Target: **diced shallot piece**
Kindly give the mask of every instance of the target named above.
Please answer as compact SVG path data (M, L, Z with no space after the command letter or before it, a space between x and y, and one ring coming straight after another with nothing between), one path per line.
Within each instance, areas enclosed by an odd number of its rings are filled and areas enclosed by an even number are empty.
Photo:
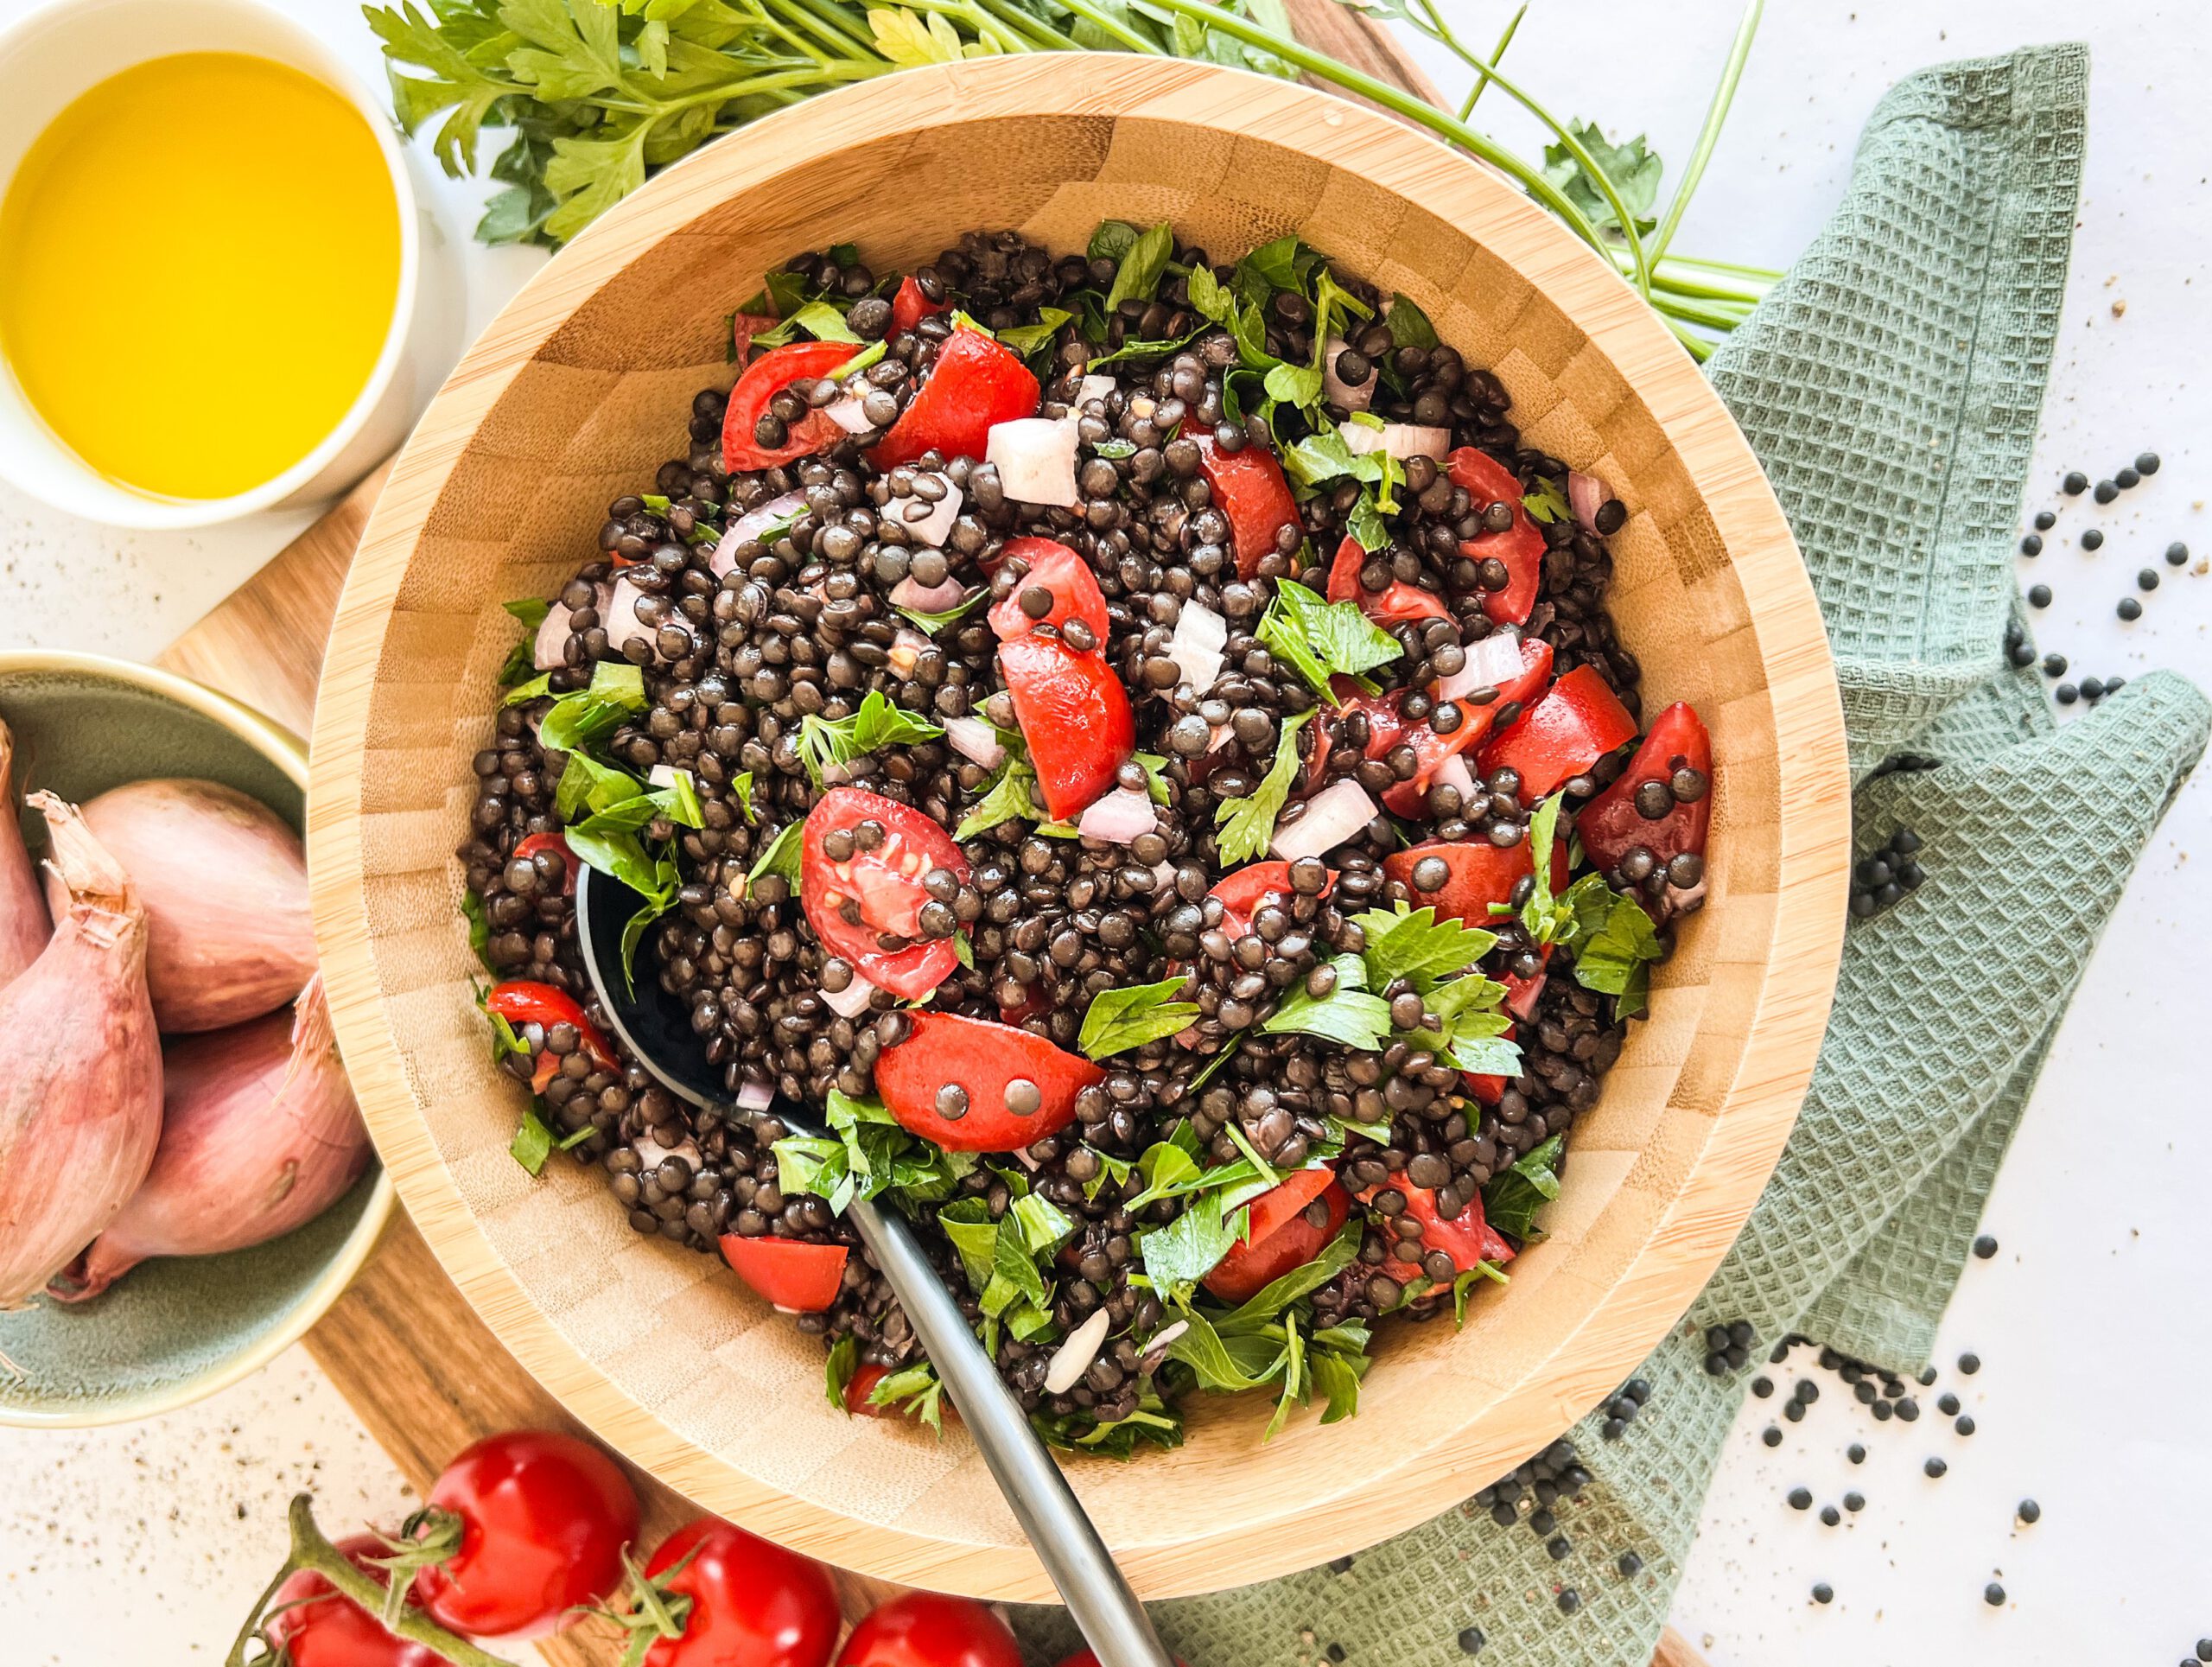
M1597 517L1599 510L1610 496L1604 481L1596 476L1572 469L1567 477L1568 499L1574 519L1582 531L1593 534L1598 533Z
M1474 778L1464 755L1460 754L1452 754L1436 769L1435 781L1439 784L1450 786L1459 790L1465 799L1472 800L1477 790Z
M891 668L903 678L911 677L913 668L920 655L930 647L930 639L921 633L902 625L895 634L893 642L887 652L887 661Z
M533 639L533 665L540 672L558 669L565 665L565 646L571 633L571 611L565 603L556 601L550 603Z
M607 607L602 612L602 625L607 633L609 652L621 658L625 648L632 640L640 640L653 648L657 635L656 629L639 620L634 609L644 594L626 576L615 580Z
M49 918L38 880L23 842L15 808L13 773L13 737L4 722L0 722L0 988L3 988L35 960L52 934Z
M730 524L709 559L709 569L718 577L727 575L734 567L736 550L762 535L765 531L790 518L805 507L802 493L793 492L772 499L744 512Z
M1179 667L1183 681L1192 685L1197 694L1203 697L1220 677L1228 633L1225 620L1213 610L1194 601L1183 601L1174 631L1168 644L1167 657Z
M1461 670L1440 680L1436 691L1439 700L1459 700L1478 688L1503 686L1519 676L1524 668L1521 643L1516 632L1503 629L1464 646L1465 659Z
M168 1034L222 1028L270 1012L296 998L316 968L302 843L289 824L257 800L222 784L196 779L147 779L119 786L86 803L81 812L86 827L127 875L147 920L146 983L161 1030ZM58 883L49 874L48 899L57 919L63 907Z
M947 740L956 751L986 769L995 769L1005 760L1006 749L991 724L982 718L970 715L945 719L944 725Z
M632 1143L644 1172L649 1174L671 1156L678 1157L695 1171L702 1164L702 1154L695 1140L687 1135L672 1144L664 1142L650 1126L639 1133Z
M1103 1306L1096 1308L1069 1334L1052 1356L1043 1384L1047 1394L1064 1395L1078 1383L1096 1358L1105 1341L1110 1325L1109 1311Z
M294 1007L240 1026L173 1040L163 1053L163 1109L160 1139L152 1168L113 1221L48 1288L48 1295L67 1302L91 1299L147 1257L217 1254L262 1244L305 1225L343 1196L366 1168L371 1148L336 1047L319 974Z
M997 469L1005 497L1018 503L1071 508L1078 500L1074 467L1078 430L1074 418L1015 418L991 425L987 440L986 461Z
M824 1003L841 1016L849 1019L856 1017L867 1010L870 998L877 987L856 973L844 990L833 992L824 989L820 992Z
M1377 813L1375 803L1353 779L1343 778L1330 784L1305 803L1305 809L1296 820L1286 824L1278 820L1272 844L1273 855L1287 862L1307 856L1319 856L1359 837Z
M1332 334L1325 342L1323 363L1323 395L1329 403L1351 411L1365 411L1370 408L1378 379L1371 367L1366 379L1357 386L1344 383L1338 375L1337 363L1338 357L1350 348L1343 336Z
M159 1036L145 982L147 919L124 867L102 848L74 809L41 792L27 801L46 817L60 894L54 932L36 961L0 991L0 1035L7 1038L8 1062L0 1073L0 1310L19 1308L113 1219L148 1173L162 1129L162 1066Z
M1072 404L1078 411L1091 400L1107 398L1117 386L1115 377L1102 372L1084 375L1078 380Z
M903 527L909 543L917 547L943 546L949 537L965 500L962 489L941 472L932 472L917 478L936 481L944 486L944 494L932 501L919 491L907 499L894 498L887 507L895 524Z
M1365 423L1345 423L1339 429L1348 450L1355 454L1385 452L1402 461L1421 455L1442 461L1451 450L1450 434L1446 428L1408 423L1386 423L1379 428Z
M1119 788L1096 799L1083 811L1077 825L1083 837L1125 844L1154 830L1158 823L1152 800L1146 791Z
M910 576L899 579L888 594L893 605L924 614L943 613L957 606L967 594L967 587L957 579L950 576L936 586L922 586Z
M735 1096L735 1104L742 1109L757 1111L768 1110L774 1104L775 1091L772 1085L761 1079L747 1077L741 1083Z

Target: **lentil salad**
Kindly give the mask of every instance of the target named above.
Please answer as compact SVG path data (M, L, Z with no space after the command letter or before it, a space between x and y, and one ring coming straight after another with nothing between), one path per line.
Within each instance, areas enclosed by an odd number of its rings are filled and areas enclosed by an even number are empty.
M499 1058L533 1091L514 1153L534 1173L559 1148L601 1171L636 1230L713 1254L829 1345L829 1393L849 1410L943 1418L935 1375L840 1212L854 1195L883 1196L923 1225L940 1271L1046 1439L1112 1455L1180 1441L1184 1396L1255 1390L1349 1416L1380 1321L1463 1316L1523 1246L1678 923L1701 903L1713 767L1705 727L1686 704L1641 723L1640 673L1605 603L1624 506L1596 480L1521 442L1503 385L1440 340L1427 318L1287 238L1219 265L1160 227L1106 223L1083 253L1056 257L1010 232L972 233L911 275L878 277L849 245L793 258L730 321L734 384L694 398L686 452L611 506L594 552L554 597L509 604L534 634L510 659L461 858ZM689 1107L628 1057L595 1005L577 948L573 894L580 864L623 879L647 900L629 928L724 1077L728 1108ZM797 1136L774 1113L779 1096L823 1110L830 1138Z

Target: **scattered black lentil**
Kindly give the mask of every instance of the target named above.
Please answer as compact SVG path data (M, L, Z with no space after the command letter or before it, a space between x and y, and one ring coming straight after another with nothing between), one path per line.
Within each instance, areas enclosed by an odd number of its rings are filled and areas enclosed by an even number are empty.
M2189 549L2184 542L2177 541L2169 544L2165 550L2164 558L2167 564L2177 567L2185 565L2189 559Z
M1955 1428L1957 1434L1963 1437L1974 1435L1977 1427L1974 1420L1971 1415L1961 1414L1955 1422Z
M1811 1596L1816 1604L1825 1606L1832 1603L1834 1594L1832 1587L1828 1582L1821 1581L1815 1584L1811 1589Z
M2137 578L2138 588L2145 592L2155 591L2159 586L2161 576L2154 568L2145 567L2139 570Z
M2033 519L2033 525L2037 531L2049 531L2056 525L2056 514L2052 511L2046 509L2037 512Z
M1644 1565L1642 1557L1634 1549L1622 1552L1617 1562L1618 1571L1624 1577L1633 1578L1642 1572Z
M2124 596L2118 603L2116 608L2117 616L2123 621L2133 622L2140 619L2143 610L2141 602L2133 596Z
M1472 1656L1478 1654L1486 1644L1486 1637L1478 1626L1470 1626L1462 1629L1457 1636L1457 1645L1465 1655Z
M2079 538L2079 544L2083 550L2093 552L2101 548L2104 542L2104 535L2101 529L2091 527L2083 531Z
M1946 1416L1956 1415L1961 1409L1961 1403L1956 1394L1947 1391L1938 1397L1937 1405L1940 1411Z
M2042 1513L2040 1505L2031 1498L2021 1499L2016 1508L2016 1516L2023 1524L2032 1524L2039 1521Z
M2020 554L2031 557L2038 556L2043 552L2044 542L2040 536L2031 532L2021 539L2019 546Z
M2052 592L2050 585L2039 583L2030 588L2026 594L2026 598L2031 606L2039 609L2048 608L2052 601Z
M1582 1600L1578 1591L1572 1587L1565 1587L1558 1593L1556 1600L1557 1607L1563 1615L1573 1615L1581 1608Z
M2139 455L2134 462L2134 468L2140 475L2148 476L2158 473L2162 462L2158 454L2147 451Z
M1930 1479L1940 1479L1948 1473L1948 1462L1939 1456L1931 1456L1925 1460L1923 1466L1924 1473Z
M1824 1525L1831 1527L1838 1525L1840 1521L1840 1514L1837 1507L1832 1504L1822 1506L1819 1513L1819 1518Z
M1977 1237L1972 1244L1972 1252L1978 1259L1987 1260L1993 1258L1997 1253L1999 1247L1998 1240L1992 1235L1985 1234ZM2062 671L2066 668L2062 659L2056 670Z
M2108 688L2104 681L2094 677L2082 678L2079 690L2083 699L2093 703L2103 697Z
M2139 484L2141 477L2139 472L2132 467L2125 467L2115 473L2114 484L2122 490L2131 489Z
M2094 501L2101 505L2109 504L2116 499L2120 489L2117 482L2112 480L2101 480L2095 484L2092 494Z
M1853 1442L1847 1447L1846 1457L1853 1465L1863 1464L1866 1457L1866 1450L1863 1444Z
M1864 1509L1866 1501L1863 1494L1854 1490L1846 1492L1841 1500L1845 1510L1855 1514Z
M2073 683L2060 683L2053 691L2053 697L2060 706L2069 706L2075 704L2079 697L2079 690Z
M1882 849L1855 864L1849 900L1849 911L1854 918L1866 919L1890 907L1924 883L1926 875L1917 856L1923 844L1919 836L1907 826L1895 830ZM1819 1393L1808 1380L1799 1380L1799 1397L1810 1400ZM1802 1393L1807 1388L1813 1390L1810 1397Z
M1783 1433L1777 1425L1770 1424L1763 1430L1761 1438L1764 1445L1770 1448L1777 1448L1783 1443Z
M1983 1594L1984 1601L1992 1607L2003 1606L2005 1600L2005 1591L2001 1584L1993 1581L1986 1584Z
M1774 1384L1770 1378L1762 1374L1752 1378L1750 1387L1752 1394L1760 1398L1770 1398L1774 1391Z
M2077 496L2088 488L2089 481L2085 474L2077 470L2067 472L2062 482L2062 489L2068 496Z

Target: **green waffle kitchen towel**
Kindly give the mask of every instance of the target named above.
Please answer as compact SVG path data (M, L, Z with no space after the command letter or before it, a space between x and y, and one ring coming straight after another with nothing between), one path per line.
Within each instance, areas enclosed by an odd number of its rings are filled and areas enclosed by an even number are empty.
M1923 837L1924 886L1847 932L1833 1017L1804 1108L1772 1181L1707 1291L1642 1370L1650 1402L1619 1441L1601 1441L1594 1413L1569 1435L1593 1480L1560 1515L1575 1549L1554 1563L1523 1520L1508 1530L1469 1505L1342 1563L1261 1586L1155 1607L1166 1641L1196 1667L1282 1667L1343 1656L1349 1667L1464 1667L1460 1630L1481 1629L1485 1667L1639 1667L1649 1660L1747 1371L1718 1380L1704 1371L1704 1325L1748 1320L1764 1345L1796 1331L1900 1373L1923 1366L1982 1206L2061 1015L2146 838L2205 745L2212 707L2183 678L2152 672L2062 728L2053 723L2035 671L2010 666L2003 636L2016 611L2012 545L2065 284L2084 147L2087 49L2065 44L1928 69L1892 89L1868 124L1842 207L1782 284L1713 358L1709 372L1764 462L1802 546L1834 647L1851 744L1859 856L1904 824ZM1074 1647L1063 1615L1040 1609L1023 1617L1041 1651ZM1614 1560L1630 1549L1644 1567L1624 1578ZM1562 1616L1554 1594L1575 1588L1580 1613Z

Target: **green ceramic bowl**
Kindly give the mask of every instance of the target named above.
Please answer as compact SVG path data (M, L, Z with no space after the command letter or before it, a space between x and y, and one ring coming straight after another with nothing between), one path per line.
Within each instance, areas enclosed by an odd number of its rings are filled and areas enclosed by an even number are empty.
M374 1162L352 1191L315 1220L270 1244L217 1257L149 1260L82 1308L44 1304L0 1317L0 1350L22 1376L0 1370L0 1424L60 1427L119 1423L168 1411L207 1396L257 1370L314 1325L365 1263L392 1206L392 1185ZM49 789L78 804L122 783L156 775L212 778L255 797L300 827L308 773L304 745L258 715L188 679L145 666L88 654L0 651L0 712L16 738L16 790ZM44 845L42 819L23 820L35 854Z

